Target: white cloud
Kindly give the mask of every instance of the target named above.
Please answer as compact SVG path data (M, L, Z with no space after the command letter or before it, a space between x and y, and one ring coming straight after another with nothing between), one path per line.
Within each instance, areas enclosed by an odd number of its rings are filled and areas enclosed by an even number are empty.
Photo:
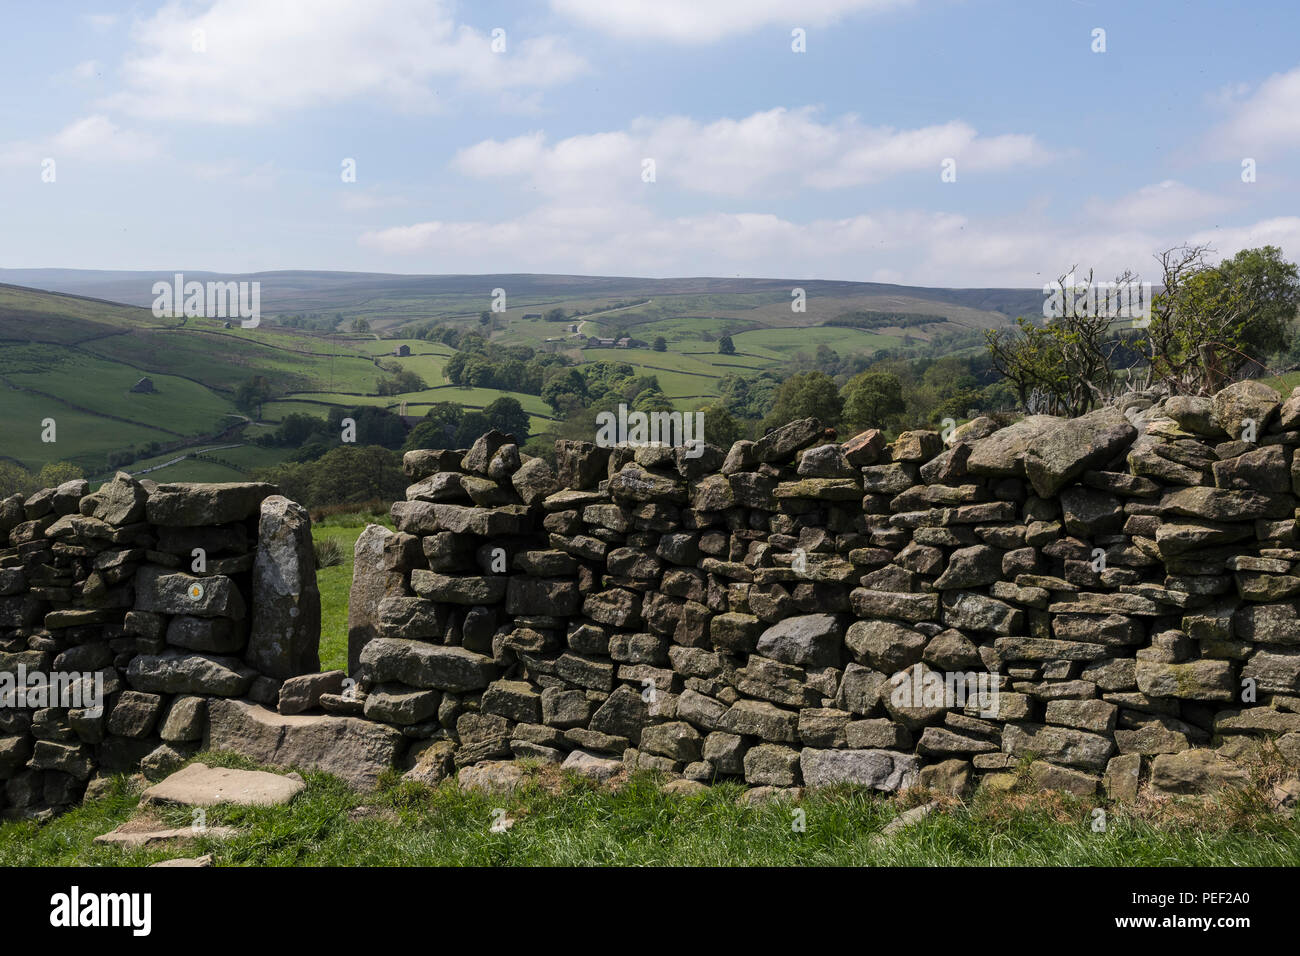
M1206 192L1173 180L1166 180L1159 183L1148 185L1115 200L1105 202L1094 200L1087 205L1086 212L1092 218L1112 224L1118 228L1131 228L1197 220L1204 222L1207 217L1214 216L1240 206L1238 201Z
M85 117L74 121L52 136L38 140L24 140L0 144L0 165L13 166L39 163L46 157L54 158L56 162L64 158L100 162L135 162L152 159L161 154L156 140L150 136L121 128L104 115L97 114Z
M1268 241L1281 246L1290 259L1300 255L1300 217L1288 217L1236 228L1189 234L1173 229L1121 229L1094 223L1085 228L1073 220L1022 214L981 221L954 213L896 210L800 222L767 213L714 213L669 217L636 203L547 203L518 217L496 221L429 221L364 232L358 243L385 256L396 270L405 259L413 266L436 259L442 272L543 272L664 276L695 275L862 279L932 286L1038 288L1075 264L1106 279L1131 268L1150 279L1155 277L1154 253L1186 241L1210 241L1222 256Z
M174 0L133 28L134 49L122 65L125 88L108 102L135 115L156 119L227 123L261 123L281 113L364 98L387 107L416 111L435 111L446 101L448 89L498 93L550 86L567 81L587 69L586 61L554 36L506 37L506 52L493 53L490 35L454 21L448 0L276 0L213 0L200 13Z
M1300 148L1300 66L1288 72L1271 75L1251 94L1229 108L1236 111L1212 138L1220 155L1252 157L1278 150Z
M875 12L909 5L913 0L551 0L552 9L587 26L619 37L659 39L688 44L705 43L771 26L787 30L828 25L853 14Z
M503 141L487 140L462 150L452 159L455 169L477 178L514 178L548 194L619 192L642 187L642 160L654 159L657 182L696 192L738 196L806 188L835 189L874 182L903 173L929 172L938 181L942 160L956 158L958 173L1017 168L1047 162L1053 155L1031 135L982 136L961 120L912 130L865 126L853 114L823 123L812 106L797 109L775 108L737 120L727 118L704 124L684 116L635 120L627 130L572 136L548 146L544 133L534 132Z
M79 63L71 70L71 75L78 80L90 80L99 72L100 68L98 61L91 59Z
M1206 229L1193 233L1189 240L1194 244L1210 244L1219 257L1229 257L1242 249L1271 245L1280 247L1287 259L1293 261L1300 260L1300 216L1281 216L1260 221L1246 226Z
M118 18L116 14L87 14L83 16L84 21L93 29L100 32L108 30L116 23Z

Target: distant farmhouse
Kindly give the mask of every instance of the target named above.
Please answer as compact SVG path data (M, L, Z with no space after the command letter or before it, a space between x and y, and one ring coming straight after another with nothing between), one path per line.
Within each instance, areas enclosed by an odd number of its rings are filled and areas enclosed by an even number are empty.
M147 377L143 377L131 387L130 392L146 394L155 392L156 390L151 379Z
M394 350L393 354L398 357L409 357L411 354L409 345L404 344L399 346Z
M630 338L626 337L617 339L611 338L588 337L585 348L626 348L630 347Z

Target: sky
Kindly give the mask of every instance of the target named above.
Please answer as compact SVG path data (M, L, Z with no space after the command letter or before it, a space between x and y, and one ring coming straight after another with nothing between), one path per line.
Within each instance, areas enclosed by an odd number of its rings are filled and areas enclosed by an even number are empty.
M1300 5L1288 0L1240 4L1202 0L692 0L211 0L123 3L0 3L0 268L256 271L306 269L419 273L550 273L645 276L737 276L878 281L931 286L1039 286L1076 265L1108 278L1128 268L1156 280L1154 254L1184 242L1210 244L1217 258L1267 243L1300 260Z

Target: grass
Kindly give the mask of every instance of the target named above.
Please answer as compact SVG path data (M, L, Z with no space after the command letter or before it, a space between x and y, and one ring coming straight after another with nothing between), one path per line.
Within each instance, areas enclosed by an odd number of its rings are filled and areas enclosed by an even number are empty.
M254 469L268 467L283 461L291 449L267 448L247 443L233 447L226 447L234 442L215 442L140 459L125 467L128 472L139 475L149 468L155 468L142 476L160 482L208 481L215 482L231 482L251 480ZM250 429L244 434L251 436L260 433ZM166 464L184 455L183 461Z
M317 584L321 594L322 616L320 647L321 670L347 669L347 629L348 603L354 563L353 557L355 542L368 522L393 527L391 520L386 514L364 514L346 512L324 516L313 516L313 541L317 549L327 547L338 548L339 563L317 569Z
M878 349L899 347L902 343L902 337L845 327L814 327L810 328L772 328L742 332L732 337L738 352L775 359L786 359L798 352L814 353L818 346L825 345L842 354L861 352L873 352Z
M873 840L887 822L923 796L916 792L894 798L850 786L810 792L797 802L739 803L740 786L723 783L696 795L664 794L655 775L639 774L605 788L546 767L533 767L526 784L507 796L462 791L449 781L434 789L386 774L376 791L362 795L328 774L305 771L306 788L288 806L260 808L221 806L207 809L206 824L240 829L235 839L129 850L95 845L90 840L136 815L137 782L117 776L105 794L48 823L12 822L0 826L0 865L65 865L141 866L167 858L212 853L215 865L300 866L369 865L430 866L578 866L601 865L704 866L1275 866L1300 864L1300 828L1296 815L1275 815L1237 799L1156 804L1129 810L1110 807L1104 833L1092 829L1094 802L1055 794L981 793L966 805L948 800L938 811L886 840ZM188 827L192 821L190 809L161 807L147 811L168 827ZM240 757L208 753L195 758L211 765L252 767ZM501 811L512 824L504 833L491 830Z

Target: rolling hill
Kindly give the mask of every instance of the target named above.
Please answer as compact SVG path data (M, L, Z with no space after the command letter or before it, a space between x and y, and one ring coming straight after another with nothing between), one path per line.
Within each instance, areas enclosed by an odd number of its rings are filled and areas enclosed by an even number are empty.
M479 409L502 395L515 396L531 417L534 432L545 430L552 410L536 395L450 385L442 372L455 350L437 342L403 336L400 330L433 322L475 329L494 288L506 289L506 311L492 314L491 341L563 352L576 362L619 361L655 377L675 407L694 409L716 397L722 376L761 372L823 345L842 354L922 346L937 335L965 335L1007 324L1014 315L1041 309L1042 296L1033 289L945 290L866 283L726 278L652 279L540 275L418 276L323 272L276 272L237 276L192 271L186 279L262 282L263 323L253 330L216 319L154 317L152 283L172 279L173 273L66 270L0 270L0 350L0 456L34 471L49 462L70 461L98 479L111 473L107 456L130 449L136 459L127 470L148 471L160 480L235 480L281 459L284 453L248 441L293 411L325 417L332 407L375 405L415 416L444 400ZM235 390L256 375L268 380L276 398L263 406L261 422L252 422L234 406ZM376 394L383 364L420 374L426 388L397 396ZM588 336L641 340L647 348L582 348ZM276 324L298 315L325 316L325 329L291 328ZM737 354L718 355L717 338L730 334ZM791 289L804 289L806 310L791 310ZM563 322L545 321L541 314L558 307L569 313ZM55 441L49 443L42 422L56 420ZM370 325L367 332L346 331L358 317ZM152 380L153 392L132 390L143 377ZM907 327L888 325L892 315L909 316ZM852 315L866 316L870 328L852 327ZM666 340L665 352L647 347L658 336ZM404 344L410 355L393 355Z

